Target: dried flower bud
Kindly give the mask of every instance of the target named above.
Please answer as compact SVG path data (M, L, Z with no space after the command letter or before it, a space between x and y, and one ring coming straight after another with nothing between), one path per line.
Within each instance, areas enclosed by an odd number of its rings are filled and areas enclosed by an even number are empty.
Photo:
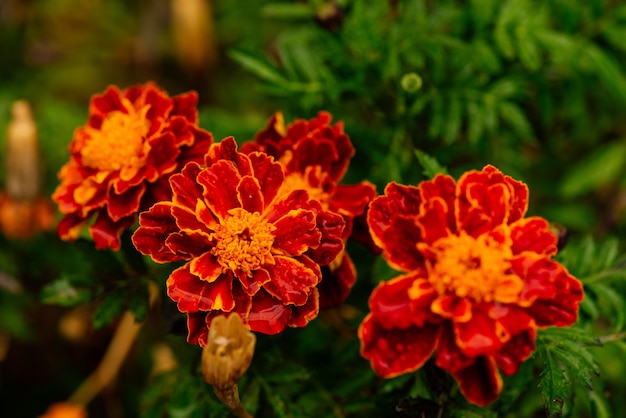
M39 149L37 135L37 129L32 117L31 109L28 103L20 100L13 103L12 108L12 119L8 127L5 146L6 170L6 186L7 194L12 198L18 200L33 200L39 195L40 183L40 172Z
M207 342L203 350L202 359L202 372L206 382L217 388L224 388L232 386L241 378L248 368L252 359L256 340L255 336L243 322L238 314L234 313L227 317L219 316L212 320L208 335Z
M337 2L333 1L328 1L321 4L316 10L314 19L319 26L329 31L334 31L340 29L343 24L344 18L345 16L343 11Z

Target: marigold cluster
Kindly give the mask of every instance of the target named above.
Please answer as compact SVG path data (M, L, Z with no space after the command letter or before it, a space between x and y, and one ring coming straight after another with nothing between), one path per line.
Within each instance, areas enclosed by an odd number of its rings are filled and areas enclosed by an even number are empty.
M461 391L469 401L479 405L487 405L497 398L502 388L502 380L498 370L510 375L516 373L520 365L535 350L536 328L571 325L576 321L579 304L583 297L582 286L562 265L552 259L557 251L557 241L546 220L538 217L525 218L528 196L526 185L504 175L494 167L488 166L481 171L468 171L456 182L450 176L440 175L415 187L390 183L383 194L372 202L368 215L368 223L374 240L383 250L383 255L390 266L405 273L389 281L381 283L372 293L369 303L371 310L360 326L361 352L380 376L391 377L419 369L435 352L435 365L450 372L458 382Z
M168 179L171 174L180 170L189 161L201 162L212 141L211 135L197 126L197 93L191 92L170 98L168 94L152 83L141 86L134 86L122 91L112 85L101 94L93 96L90 104L88 122L75 131L70 147L70 160L59 171L60 183L52 196L64 216L58 226L58 233L63 239L72 240L78 238L83 227L92 220L89 230L97 248L119 249L121 231L133 224L139 211L146 209L154 203L171 197Z

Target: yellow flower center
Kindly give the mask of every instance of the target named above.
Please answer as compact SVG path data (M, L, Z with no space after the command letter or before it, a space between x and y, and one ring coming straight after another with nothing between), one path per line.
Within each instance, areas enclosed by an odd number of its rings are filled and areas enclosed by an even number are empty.
M142 150L145 137L152 123L145 117L150 105L144 106L137 112L127 99L124 103L128 113L120 111L113 111L107 114L99 130L87 126L86 131L90 138L81 151L82 160L84 165L103 171L119 170L124 166L136 164L139 155Z
M511 248L506 245L502 245L486 235L481 235L477 239L461 232L461 235L453 235L439 239L432 246L428 246L428 251L434 253L434 258L426 264L429 271L429 280L439 294L453 293L462 298L470 298L477 302L486 302L495 301L505 303L516 302L523 287L523 281L510 271Z
M292 172L286 176L283 185L284 190L287 194L295 190L299 190L303 189L308 192L310 199L318 200L321 203L324 210L328 210L328 201L330 200L328 195L321 186L323 180L320 166L313 167L307 167L305 174L298 172ZM316 170L315 178L319 179L320 183L320 186L312 186L308 179L308 176L312 170Z
M264 264L273 262L271 251L274 240L273 232L277 227L264 220L258 212L251 213L239 208L229 210L230 215L222 224L218 224L214 230L213 238L215 242L212 252L222 266L233 271L243 271L250 277L252 272Z

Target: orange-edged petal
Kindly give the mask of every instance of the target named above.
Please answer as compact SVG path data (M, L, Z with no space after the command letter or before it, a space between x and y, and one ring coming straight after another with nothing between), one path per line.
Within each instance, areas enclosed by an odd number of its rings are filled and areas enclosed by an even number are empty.
M443 209L446 215L445 220L441 218L440 223L447 226L450 231L456 232L455 200L456 200L456 185L454 179L447 175L437 174L432 180L422 182L418 185L422 201L426 202L432 199L439 200L442 204Z
M435 313L454 322L469 322L472 318L472 303L466 298L461 298L454 294L445 294L436 298L432 303L430 308Z
M167 293L169 297L177 303L178 309L182 312L195 312L200 310L205 311L214 310L229 311L234 308L233 283L233 276L228 272L220 276L211 283L202 280L190 272L190 265L188 263L183 266L173 271L167 281Z
M210 250L210 236L203 232L190 230L180 230L182 231L170 233L165 240L166 247L170 249L171 253L176 255L176 259L188 259L201 256Z
M310 292L310 288L316 286L320 279L320 273L310 268L306 265L295 258L279 256L274 256L275 264L264 266L272 280L264 285L267 292L283 304L302 305L306 303Z
M413 325L413 310L411 305L413 301L408 294L415 281L420 279L419 275L410 273L395 278L386 282L379 283L370 296L369 303L372 313L376 317L376 321L383 327L390 330L394 328L404 329ZM423 295L428 298L429 296Z
M338 255L344 250L344 241L342 237L345 224L343 217L332 212L319 212L316 217L316 223L317 227L321 233L321 239L319 245L311 249L308 254L314 261L320 265L325 265L330 263L335 260Z
M255 177L259 183L265 206L269 206L274 201L280 189L284 179L284 175L282 167L266 154L258 153L250 153L249 157Z
M206 203L213 212L222 219L227 218L229 209L240 207L237 190L238 185L241 178L237 169L230 161L218 161L198 174L197 179L204 189L203 196Z
M108 205L107 209L109 217L115 222L130 215L134 215L138 212L141 199L143 196L146 188L145 184L142 183L137 186L132 187L128 189L121 195L119 195L113 191L113 188L110 189L108 195Z
M78 215L74 214L69 214L64 216L60 221L57 227L57 232L60 237L65 240L75 241L80 235L82 229L86 223L86 219Z
M223 139L220 143L212 144L208 152L205 157L205 162L206 166L210 166L219 161L229 162L236 167L241 176L249 175L253 174L250 160L248 156L237 151L237 145L233 137L228 137Z
M306 303L300 306L291 306L292 314L287 325L291 327L304 327L312 320L317 317L319 310L319 294L317 288L312 288Z
M499 350L503 346L502 335L503 331L501 326L485 312L484 307L478 306L474 306L470 321L466 322L453 322L456 344L465 355L471 357L475 357Z
M323 310L332 308L341 305L347 298L351 289L356 281L356 269L349 255L345 252L338 256L336 261L326 266L322 266L322 279L317 288L319 291L319 308Z
M116 250L120 248L120 238L122 231L134 223L134 216L130 216L119 220L116 222L113 221L101 211L96 218L94 224L90 226L89 230L94 240L95 245L97 249L104 249L109 248Z
M536 347L535 342L536 336L536 332L534 328L530 328L515 336L493 356L497 365L502 372L508 375L512 375L517 372L522 362L529 358Z
M206 252L193 258L189 263L189 272L207 283L212 283L221 275L224 269L218 262L213 254Z
M191 344L197 344L203 347L206 345L208 334L208 328L206 322L207 312L201 311L195 312L187 312L187 327L188 331L187 342Z
M202 198L203 190L196 180L196 178L202 169L196 162L191 162L186 164L180 174L175 174L170 177L169 180L173 194L173 203L191 210L195 210L197 201Z
M448 222L450 209L444 199L437 197L423 203L421 213L415 219L421 232L420 236L422 241L428 244L432 244L439 239L449 236L455 230L450 227Z
M436 365L439 367L452 373L459 370L466 368L473 364L475 359L464 354L457 345L451 322L446 322L442 324L442 328L436 351Z
M241 179L237 188L238 198L242 208L251 213L256 213L254 212L262 213L265 205L258 180L254 177L247 175Z
M321 211L321 205L319 201L310 199L308 192L305 190L295 190L286 195L281 195L265 212L264 217L269 223L274 223L282 217L288 215L293 210L305 209L317 212Z
M365 181L355 185L338 185L333 189L330 200L330 209L336 212L353 217L360 215L364 213L368 203L376 196L376 187L371 183Z
M291 211L285 216L274 223L275 226L273 247L282 251L285 255L294 256L300 255L308 249L312 247L317 247L320 243L322 234L316 226L316 216L313 211L301 209Z
M252 331L259 332L271 335L276 334L284 330L288 323L292 314L291 307L285 305L279 300L269 294L265 290L261 289L253 298L251 307L247 317L247 322Z
M460 390L468 401L479 406L485 406L496 400L502 389L503 384L502 379L498 371L495 360L489 356L480 356L475 359L474 363L470 366L452 373L452 374L459 384Z
M555 285L557 278L563 271L564 267L555 261L542 256L530 254L523 254L511 260L511 270L522 279L524 283L519 300L520 306L528 306L538 298L550 300L555 299L557 294L557 289Z
M429 324L422 327L412 326L406 329L388 329L380 325L375 314L368 314L358 329L358 335L361 342L361 355L370 361L372 367L377 374L383 377L389 378L418 369L429 359L438 342L441 326Z
M572 276L561 265L562 269L553 281L557 296L553 298L541 298L535 301L526 311L536 320L538 326L542 327L547 326L569 326L576 322L578 313L579 303L583 300L584 296L581 282Z
M250 296L254 296L264 285L271 281L271 277L267 270L263 268L255 270L251 273L251 276L249 276L244 272L238 272L238 278L244 292Z
M529 217L531 218L520 219L511 225L512 250L514 255L527 251L548 256L556 254L557 250L557 237L549 230L549 224L545 219L538 217Z
M173 108L170 115L180 115L192 123L197 123L197 118L198 112L196 107L198 100L198 92L192 91L173 97Z
M376 198L371 202L367 217L367 221L375 244L383 249L383 255L391 266L400 270L409 271L424 268L424 261L415 244L421 240L421 232L415 221L420 209L421 199L418 187L400 185L392 182L385 189L385 194Z
M140 253L150 255L154 261L162 263L179 260L181 256L175 255L166 244L166 239L170 234L179 230L174 219L171 214L171 203L162 202L154 205L149 211L141 213L139 217L140 222L140 226L134 233L131 240Z

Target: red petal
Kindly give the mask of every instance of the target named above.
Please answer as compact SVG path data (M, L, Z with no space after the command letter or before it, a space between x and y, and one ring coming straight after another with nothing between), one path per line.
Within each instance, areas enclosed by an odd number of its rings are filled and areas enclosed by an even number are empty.
M267 270L262 268L252 272L252 276L248 277L244 272L238 273L238 278L244 292L246 292L249 296L253 296L259 291L262 286L271 281L271 278Z
M422 241L426 243L431 244L439 239L450 235L453 231L448 224L449 213L452 208L448 208L446 203L442 198L435 197L427 201L422 204L422 210L420 215L416 216L416 220L421 232L420 236Z
M229 162L236 167L241 176L252 175L252 169L250 160L248 156L237 151L237 145L233 137L224 138L219 144L212 144L205 158L206 165L209 166L221 160Z
M175 221L178 228L190 230L201 231L209 234L212 230L209 228L217 223L217 220L211 217L208 224L205 220L198 220L198 214L175 204L171 206L171 214ZM207 211L209 215L211 211Z
M536 321L538 326L569 326L576 322L579 305L584 296L581 282L572 276L563 268L556 277L554 281L554 286L556 290L556 296L553 298L541 298L531 305L526 311L533 316Z
M511 225L512 250L514 255L518 255L524 251L529 251L549 256L557 253L557 237L550 231L548 222L545 219L537 217L521 219Z
M249 176L244 176L240 181L237 189L239 201L242 208L251 213L263 213L264 205L263 196L262 196L259 183L256 178Z
M272 203L281 187L284 180L284 175L282 167L272 159L265 154L259 153L251 153L249 158L253 168L255 178L258 180L265 205L268 206Z
M168 97L166 93L161 90L154 84L147 84L145 87L145 104L151 105L150 106L145 117L150 120L155 120L164 119L169 116L170 113L174 106L172 99ZM155 131L151 130L150 135Z
M175 221L171 214L171 204L163 202L155 204L148 212L142 212L139 217L139 222L140 226L135 232L132 237L133 245L143 254L151 256L154 261L164 263L179 260L179 256L174 254L166 244L166 240L169 234L178 231Z
M334 262L329 265L322 267L322 279L317 288L319 292L319 308L323 310L332 308L341 305L346 299L350 291L356 280L356 269L351 259L345 251L342 255L338 256L341 260L337 266Z
M222 219L227 218L229 209L240 207L238 198L237 187L241 178L236 168L231 162L223 161L219 161L198 174L197 180L204 188L203 197L211 210Z
M448 295L450 294L437 297L431 304L431 310L435 313L442 316L442 317L450 319L455 322L469 322L472 318L472 303L466 298L462 298L455 295Z
M187 342L191 344L197 344L201 347L205 346L207 342L208 332L208 328L206 324L206 319L207 313L202 311L192 312L187 313L187 323L188 333Z
M196 107L198 99L198 92L193 91L178 95L172 98L173 104L174 106L171 112L171 116L180 115L187 119L191 123L195 124L197 121L197 111Z
M204 253L198 256L189 262L189 272L204 281L210 283L214 282L222 273L224 269L217 261L215 257L210 253Z
M291 327L304 327L312 320L316 318L319 312L319 295L316 288L312 288L306 303L301 306L292 306L292 314L287 325Z
M456 341L452 327L452 323L448 321L442 325L442 329L436 352L436 365L439 367L452 373L459 370L466 368L473 364L475 359L467 356L462 352L456 344Z
M423 182L418 185L420 192L422 201L426 202L432 199L436 199L440 201L446 215L445 222L442 221L442 225L447 225L448 229L453 232L456 232L456 219L455 212L456 190L456 185L454 179L451 177L446 175L438 174L432 180Z
M459 388L468 401L480 406L485 406L491 403L497 399L502 389L502 379L496 367L495 360L491 357L482 356L477 358L472 365L456 372L452 373L459 384Z
M66 214L60 221L57 228L57 232L60 238L64 240L74 241L78 238L82 229L86 225L87 219L83 218L76 214Z
M273 247L282 250L285 255L293 256L300 255L312 247L317 247L320 243L321 233L316 227L315 221L317 216L310 210L299 209L288 212L288 215L281 218L273 224L275 226Z
M202 280L189 271L190 263L187 264L173 271L167 281L167 295L178 304L178 309L182 312L189 312L217 310L228 311L232 310L235 306L234 302L232 282L232 275L227 273L221 276L211 283Z
M119 195L114 192L112 188L110 190L108 194L108 214L113 221L117 221L128 216L137 214L139 209L139 203L145 191L145 185L143 183L135 187L128 189L123 195Z
M89 230L94 240L97 249L105 249L110 248L117 251L120 247L120 238L122 231L132 225L135 220L134 216L123 218L115 222L108 217L102 210L96 218L96 220Z
M146 162L146 167L156 170L157 175L164 173L173 171L177 164L177 159L180 153L180 150L176 143L176 137L170 132L166 132L156 137L153 137L150 141L150 150L149 150Z
M176 204L195 211L197 200L202 198L203 188L197 183L196 179L202 168L196 163L192 162L185 165L181 172L182 173L172 175L169 179L173 194L173 202Z
M528 358L535 349L535 344L536 332L534 328L531 328L513 337L504 347L502 347L494 357L499 368L507 375L512 375L517 372L522 362Z
M318 246L310 250L308 254L317 263L321 265L325 265L335 260L336 258L344 249L343 231L345 227L345 221L340 215L330 212L318 212L316 219L316 224L321 233L321 240Z
M409 296L409 291L415 281L421 279L418 275L411 273L395 278L386 282L382 282L375 288L370 297L369 303L372 313L380 325L387 329L402 328L406 328L413 325L413 310L411 306L412 300Z
M187 260L194 257L198 257L208 252L211 248L209 235L203 232L188 230L182 230L179 232L174 232L168 235L165 241L165 243L172 253L176 255L176 260L184 259Z
M483 355L490 352L497 351L503 344L502 327L481 308L475 306L472 313L471 321L467 322L453 322L456 344L466 356L474 357Z
M280 301L276 299L262 289L252 298L252 303L247 322L252 331L273 335L283 331L289 321L291 314L291 308L286 306Z
M192 145L181 147L181 152L178 159L178 165L183 166L189 162L197 162L199 165L204 163L205 156L208 152L210 147L213 142L213 138L212 134L202 129L192 125L188 125L186 128L190 131L192 137L193 143Z
M275 265L265 265L264 267L268 272L272 280L264 285L268 293L285 304L302 305L306 303L310 292L310 288L316 286L320 280L320 276L319 271L314 271L299 261L293 258L280 256L275 256Z
M370 361L372 367L377 374L383 377L389 378L414 371L423 365L431 356L439 338L440 325L427 325L423 327L412 326L406 329L386 329L379 324L373 314L369 314L359 328L358 335L361 342L361 355Z
M322 209L319 201L310 199L307 190L296 190L286 195L281 195L279 199L275 201L273 205L269 206L264 215L264 217L269 223L274 223L280 218L289 214L293 210L304 209L318 212Z
M418 214L421 201L419 189L411 186L404 186L394 183L389 183L385 190L385 195L377 197L371 202L367 220L375 244L383 249L384 257L393 268L406 271L410 271L424 268L423 258L417 249L416 243L421 241L421 232L415 222L415 218Z
M91 99L89 112L90 116L90 125L98 129L100 128L102 121L102 115L105 115L112 111L118 110L121 111L125 111L124 105L122 104L121 97L121 93L116 86L110 86L100 95L93 95Z
M368 182L363 182L355 185L337 185L332 192L330 204L330 209L336 212L353 217L360 215L364 213L368 203L376 196L376 190L374 185Z

